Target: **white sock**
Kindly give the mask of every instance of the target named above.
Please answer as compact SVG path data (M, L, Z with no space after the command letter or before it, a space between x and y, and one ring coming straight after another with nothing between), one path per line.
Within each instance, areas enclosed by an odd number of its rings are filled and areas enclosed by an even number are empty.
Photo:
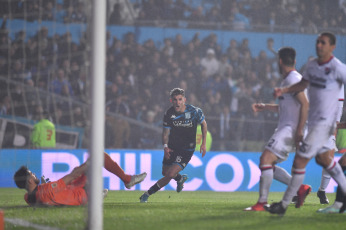
M330 181L331 177L331 176L327 171L327 170L323 168L322 172L321 183L319 189L321 191L325 191L325 190L327 187Z
M288 208L287 207L291 202L293 197L296 195L299 188L302 184L304 180L305 174L305 168L303 169L298 169L292 168L292 177L290 182L286 190L282 200L282 204L284 208Z
M275 166L274 171L274 179L279 181L279 182L283 183L287 185L289 184L292 177L284 168L277 166Z
M326 169L326 170L333 178L338 184L340 187L344 195L346 195L346 178L341 167L337 162L333 161L332 162Z
M260 166L261 172L260 181L259 198L258 202L264 203L262 202L267 202L269 192L270 188L273 178L273 169L272 165L262 165Z
M342 207L343 203L338 201L335 201L333 205L331 206L337 209L340 209Z

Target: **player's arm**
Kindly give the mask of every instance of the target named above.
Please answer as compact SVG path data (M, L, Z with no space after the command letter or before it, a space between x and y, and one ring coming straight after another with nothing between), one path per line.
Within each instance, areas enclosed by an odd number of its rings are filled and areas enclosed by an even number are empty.
M273 94L275 98L276 98L286 93L299 92L304 91L308 86L309 82L307 80L303 79L301 81L295 84L288 87L279 88L275 88Z
M74 180L82 175L86 173L87 167L87 163L85 163L83 164L78 167L74 168L72 172L69 174L63 177L62 179L65 183L67 185L69 184Z
M207 124L205 120L203 120L203 122L201 124L202 138L202 142L200 148L200 153L202 153L202 157L204 157L206 153L206 145L207 129Z
M259 103L255 103L253 104L252 105L252 110L255 112L260 112L266 110L273 112L278 112L279 110L279 108L277 104L269 104Z
M162 143L164 147L164 157L167 159L171 158L170 157L170 152L172 151L169 147L168 149L168 145L170 130L169 128L163 127L162 138Z
M309 104L307 97L304 91L302 91L297 94L296 95L295 97L300 104L301 105L300 109L299 120L296 131L295 138L296 147L298 148L299 144L303 140L304 132L304 127L308 116Z

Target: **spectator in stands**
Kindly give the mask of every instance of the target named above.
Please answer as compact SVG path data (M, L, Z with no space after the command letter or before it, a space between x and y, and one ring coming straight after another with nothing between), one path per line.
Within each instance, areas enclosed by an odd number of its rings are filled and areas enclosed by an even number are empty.
M227 54L223 54L221 57L219 64L219 68L218 73L219 74L222 76L225 76L226 73L229 68L233 68L232 67L229 63L228 57Z
M1 101L0 110L0 115L9 115L11 114L12 104L11 100L9 95L7 95L3 97Z
M32 84L32 75L30 71L25 70L25 68L20 60L16 60L13 65L13 66L10 71L10 73L9 73L12 79L13 80L24 83L28 84Z
M201 66L205 68L206 69L206 73L208 77L213 75L217 73L219 69L219 63L215 56L215 51L212 49L208 49L205 57L201 59Z
M65 70L61 68L59 68L56 75L52 81L50 87L50 91L56 94L62 95L64 94L73 95L72 88L67 76L66 77Z
M121 14L122 6L120 3L115 3L113 6L113 10L109 18L109 24L114 25L120 25L122 22Z
M148 0L143 2L142 10L144 14L144 15L143 19L148 20L157 20L161 19L160 16L160 11L156 4L154 0Z
M175 19L178 20L185 20L186 16L185 14L191 12L191 7L184 2L184 0L177 0L174 2L173 9L173 14Z
M206 19L203 13L203 8L202 6L198 6L191 14L188 18L188 20L193 21L191 22L198 23L205 22L206 20ZM189 27L192 27L190 26L195 24L190 24ZM200 23L199 25L201 25Z

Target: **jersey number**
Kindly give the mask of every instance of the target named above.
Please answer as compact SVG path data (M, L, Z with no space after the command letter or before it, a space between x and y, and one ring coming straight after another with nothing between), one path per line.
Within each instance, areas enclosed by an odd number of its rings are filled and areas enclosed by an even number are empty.
M53 131L49 129L47 131L47 140L50 141L52 137L53 133Z

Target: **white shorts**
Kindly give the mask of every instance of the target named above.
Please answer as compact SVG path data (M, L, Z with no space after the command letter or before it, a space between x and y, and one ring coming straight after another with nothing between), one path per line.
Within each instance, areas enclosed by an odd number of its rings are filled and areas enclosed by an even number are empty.
M273 153L279 158L277 162L278 163L279 163L286 160L290 152L293 151L295 143L294 139L295 135L295 130L293 130L291 126L285 126L280 128L276 129L274 133L267 143L265 147L265 149L266 149Z
M314 157L318 154L321 154L332 149L336 148L335 144L334 131L336 127L333 124L332 126L324 124L317 124L312 126L312 125L308 127L308 133L302 144L297 152L302 157L310 159Z

